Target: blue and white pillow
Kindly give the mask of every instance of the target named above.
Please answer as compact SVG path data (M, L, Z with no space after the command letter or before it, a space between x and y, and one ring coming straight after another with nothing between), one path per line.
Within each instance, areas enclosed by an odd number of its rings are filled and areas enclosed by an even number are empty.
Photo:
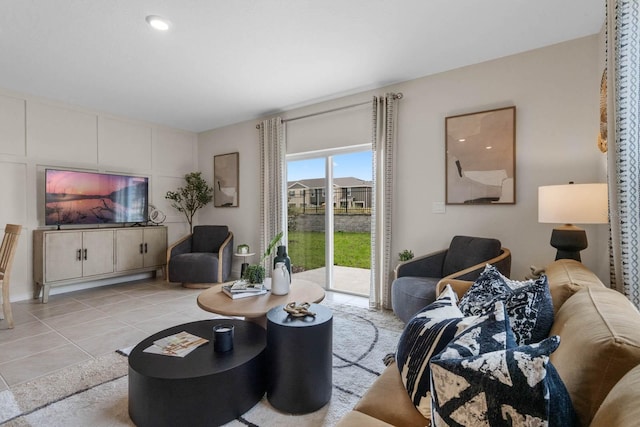
M549 355L559 346L559 337L554 336L535 344L504 349L491 352L459 357L447 348L438 355L431 359L430 366L432 381L431 389L432 397L432 425L437 427L465 425L470 426L532 425L539 426L570 426L577 425L577 419L567 391L554 368L549 362ZM455 340L448 347L454 347L459 344Z
M465 316L482 315L492 310L496 301L503 301L510 318L511 325L518 345L525 345L539 342L548 337L554 318L552 301L546 274L535 280L521 281L512 280L505 277L493 266L487 265L485 269L460 301L459 308Z
M473 338L469 340L461 339L455 349L463 354L476 351L490 351L507 348L507 340L512 346L514 342L502 302L497 304L494 311L481 317L474 316L464 317L455 305L456 299L455 292L448 286L439 298L416 315L409 321L399 341L396 359L402 380L412 401L418 410L428 419L431 414L431 408L429 360L447 346L454 337L466 334L468 330L473 330ZM463 348L467 344L471 348Z
M435 301L416 314L406 325L400 337L396 354L396 362L401 375L402 381L412 401L418 410L427 418L431 416L429 388L430 384L428 363L430 358L438 353L460 332L465 329L474 321L476 317L465 318L457 306L457 296L449 284Z

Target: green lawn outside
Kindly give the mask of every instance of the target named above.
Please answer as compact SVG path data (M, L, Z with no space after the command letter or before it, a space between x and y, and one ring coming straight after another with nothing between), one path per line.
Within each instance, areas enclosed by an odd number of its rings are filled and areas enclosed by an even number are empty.
M289 244L287 251L292 263L292 267L294 271L301 271L324 267L325 265L325 235L321 232L290 231L288 236ZM370 233L340 232L334 232L334 265L370 269Z

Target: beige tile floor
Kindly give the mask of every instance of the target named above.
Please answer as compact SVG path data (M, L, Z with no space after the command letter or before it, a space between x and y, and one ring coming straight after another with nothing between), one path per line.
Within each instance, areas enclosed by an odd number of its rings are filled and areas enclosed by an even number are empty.
M124 347L132 346L153 333L177 324L216 317L216 315L202 310L196 305L196 299L201 290L184 288L174 283L169 284L161 279L150 279L49 296L49 303L43 304L38 300L21 301L12 303L15 325L15 329L8 329L5 320L0 321L0 392L21 383L88 360ZM326 300L364 307L368 307L368 300L362 297L334 292L327 292Z

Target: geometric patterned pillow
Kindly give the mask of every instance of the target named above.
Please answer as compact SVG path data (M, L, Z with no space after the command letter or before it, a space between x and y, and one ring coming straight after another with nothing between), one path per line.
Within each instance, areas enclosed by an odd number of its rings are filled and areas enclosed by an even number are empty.
M487 265L485 269L460 301L459 308L465 316L476 315L482 315L493 308L496 301L503 301L505 305L516 340L519 345L525 345L539 342L548 337L554 318L552 301L546 274L535 280L519 281L509 279L504 276L493 266Z
M512 425L527 426L569 426L576 425L576 418L569 396L562 382L549 361L549 355L559 346L559 336L553 336L535 344L510 348L472 356L447 359L450 353L446 350L432 359L430 365L432 380L432 422L434 426L456 426L460 425L487 426Z
M428 363L430 358L440 352L455 336L466 328L477 317L464 318L457 306L457 296L448 284L445 289L435 301L416 314L406 325L400 337L396 353L396 362L401 375L402 381L412 401L418 410L427 418L431 416L429 388L430 384Z

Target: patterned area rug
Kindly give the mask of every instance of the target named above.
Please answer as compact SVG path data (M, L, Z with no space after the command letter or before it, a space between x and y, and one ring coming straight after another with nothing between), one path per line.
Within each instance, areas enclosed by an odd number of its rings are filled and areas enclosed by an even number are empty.
M8 391L0 392L0 426L134 426L128 415L128 386L126 357L114 352L81 365L71 367L15 387ZM295 416L283 413L273 408L265 397L243 416L225 425L230 426L334 426L345 413L351 410L363 394L384 369L383 357L389 353L395 351L398 339L404 325L392 313L371 311L355 307L325 302L334 312L333 361L333 388L331 401L319 410L309 414Z

